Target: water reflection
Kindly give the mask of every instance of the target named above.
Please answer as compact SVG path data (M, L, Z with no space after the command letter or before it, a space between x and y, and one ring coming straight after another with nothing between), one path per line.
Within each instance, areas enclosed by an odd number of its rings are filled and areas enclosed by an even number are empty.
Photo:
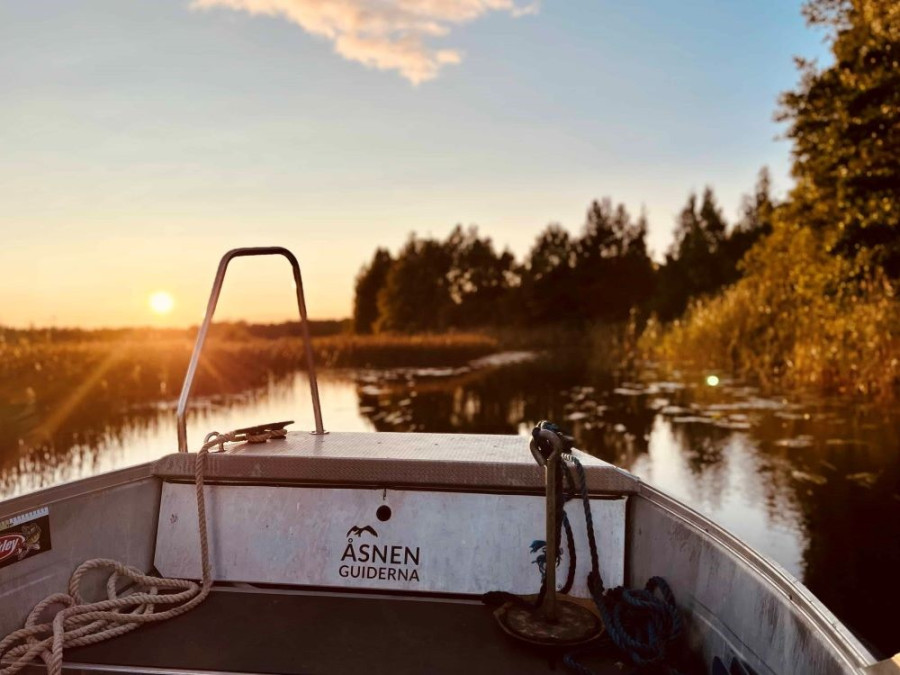
M50 432L40 414L13 417L6 408L7 423L0 426L0 498L26 493L39 488L153 460L177 449L175 402L139 404L115 408L83 401ZM312 411L309 402L309 384L304 374L298 373L278 378L271 377L266 386L237 394L199 398L192 404L188 420L188 440L195 449L210 430L224 431L259 422L292 419L298 423L294 428L312 428ZM320 392L328 404L326 421L335 429L360 431L372 430L372 425L357 412L355 381L350 373L326 373L319 377ZM0 403L0 416L5 413Z
M627 469L682 500L728 528L805 581L820 598L863 638L887 654L900 650L900 638L890 618L900 602L900 587L891 581L900 565L900 458L897 453L900 424L896 415L868 407L812 398L794 402L761 396L756 389L720 378L713 388L702 374L683 377L681 382L664 382L654 371L645 372L638 382L618 383L575 367L539 361L488 373L470 373L440 381L413 377L387 378L382 374L363 375L358 387L359 409L378 430L410 431L414 430L495 433L526 433L539 420L549 418L569 426L582 449ZM873 583L880 589L873 597Z
M760 395L759 391L722 378L716 387L706 385L706 374L686 375L667 382L651 369L632 382L618 382L575 365L513 359L504 367L447 370L325 371L319 380L326 428L335 432L360 430L524 434L540 419L552 419L572 429L581 448L629 470L719 522L798 576L853 629L882 651L900 651L895 614L900 602L900 586L891 580L900 565L900 464L897 415L867 407L811 398L792 402ZM37 414L33 409L0 409L0 492L8 495L158 457L176 448L173 405L146 405L114 410L83 405L46 437L33 435ZM312 427L306 375L297 373L269 380L266 386L235 396L202 399L189 420L189 437L195 447L206 432L273 420L295 419L299 428Z

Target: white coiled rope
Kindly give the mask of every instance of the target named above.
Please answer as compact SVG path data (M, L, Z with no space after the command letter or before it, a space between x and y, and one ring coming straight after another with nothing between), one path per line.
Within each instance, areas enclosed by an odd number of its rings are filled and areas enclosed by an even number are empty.
M68 592L53 594L36 605L27 618L24 627L10 634L0 642L0 662L13 662L0 670L0 675L13 675L40 657L47 666L49 675L61 675L64 649L72 647L91 645L133 630L144 624L163 621L187 612L202 602L208 596L212 584L209 560L207 527L204 494L204 475L207 455L210 448L217 446L224 450L224 443L249 439L246 434L213 432L207 435L195 461L195 479L201 562L201 582L147 576L138 569L110 559L92 559L81 564L69 579ZM80 592L81 580L86 573L96 569L107 569L111 571L106 584L107 600L86 603ZM255 441L284 437L284 430L279 430L255 435ZM53 606L57 612L48 621L44 612ZM127 592L120 595L120 581L127 581Z

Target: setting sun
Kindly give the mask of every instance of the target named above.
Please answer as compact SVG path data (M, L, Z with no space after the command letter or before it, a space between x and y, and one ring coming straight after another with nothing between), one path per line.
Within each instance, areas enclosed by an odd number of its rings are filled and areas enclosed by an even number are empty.
M150 307L154 313L162 315L167 314L174 308L174 298L167 292L163 291L159 291L152 294L149 299L149 303Z

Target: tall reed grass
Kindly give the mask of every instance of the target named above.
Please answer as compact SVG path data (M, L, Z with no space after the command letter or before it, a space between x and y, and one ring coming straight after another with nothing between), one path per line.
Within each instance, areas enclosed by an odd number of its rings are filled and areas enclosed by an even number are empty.
M828 253L828 241L810 228L779 223L772 235L749 252L743 263L744 278L718 296L693 303L683 319L665 328L652 321L640 341L644 352L671 363L722 369L770 387L791 387L831 393L862 395L885 401L897 400L900 381L900 308L894 287L862 258L852 261Z
M0 339L0 402L20 404L47 404L74 397L89 396L99 404L124 406L177 397L193 346L191 339L170 337L139 339L132 336L122 339L86 340L53 340L36 331L32 334L19 332L13 339ZM396 336L390 335L366 336L337 335L312 339L316 364L325 367L399 367L456 366L498 350L498 343L494 338L472 334ZM237 392L265 384L269 377L305 367L303 341L297 338L227 340L213 337L208 340L196 378L195 391L198 395Z

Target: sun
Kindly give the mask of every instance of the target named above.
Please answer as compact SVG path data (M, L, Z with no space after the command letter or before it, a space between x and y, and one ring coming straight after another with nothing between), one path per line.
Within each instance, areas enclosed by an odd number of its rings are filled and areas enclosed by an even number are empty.
M175 303L173 297L167 291L157 291L150 295L149 300L149 305L152 311L157 314L162 315L168 314L173 308Z

